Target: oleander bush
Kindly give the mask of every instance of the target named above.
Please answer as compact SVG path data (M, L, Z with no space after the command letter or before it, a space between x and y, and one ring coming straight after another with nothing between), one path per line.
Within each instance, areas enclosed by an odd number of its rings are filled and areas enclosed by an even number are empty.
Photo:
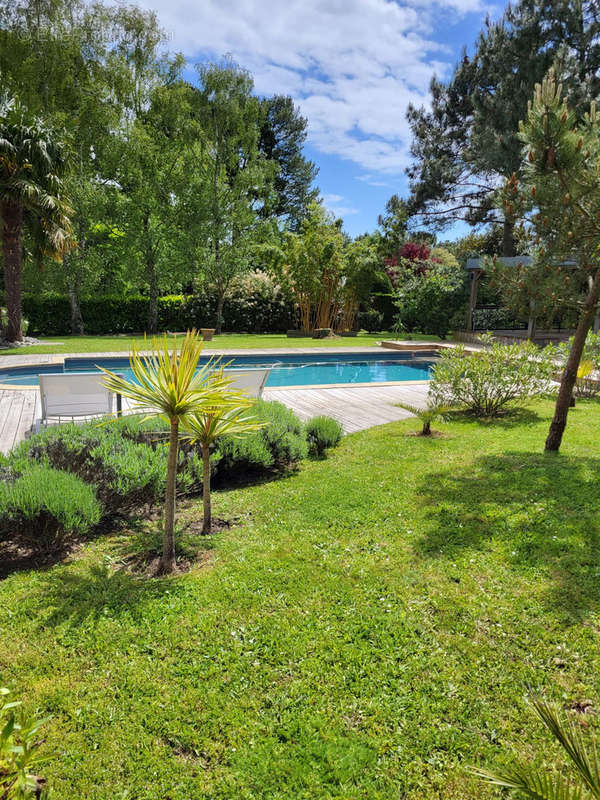
M21 459L15 463L15 468L6 470L4 478L0 484L0 541L13 540L33 541L39 546L50 546L63 536L73 533L86 533L101 520L102 508L93 487L73 474L52 468L46 463L27 464Z
M490 336L484 336L480 338L487 349L470 354L460 345L443 351L433 370L429 393L432 401L436 405L462 408L476 416L491 417L499 415L507 405L530 398L546 394L550 391L551 381L556 370L553 349L540 350L530 342L505 345L493 341Z
M335 447L340 443L343 435L343 430L341 424L336 420L327 416L317 416L310 420L306 425L306 432L310 454L317 456L321 456L325 453L327 449Z
M576 397L589 398L594 397L600 393L600 383L594 373L600 371L600 334L590 332L587 336L582 355L576 383L573 392ZM567 342L562 343L556 347L556 359L563 367L566 363L573 343L573 337Z

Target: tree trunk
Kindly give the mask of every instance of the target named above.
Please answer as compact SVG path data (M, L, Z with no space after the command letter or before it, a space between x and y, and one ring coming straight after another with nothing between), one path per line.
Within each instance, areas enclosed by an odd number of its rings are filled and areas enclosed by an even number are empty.
M215 325L215 334L219 335L222 331L223 315L224 297L224 293L219 290L217 302L216 318Z
M71 312L71 332L75 335L84 335L84 325L81 310L80 297L81 280L78 265L82 262L79 260L85 256L86 248L86 236L85 227L81 218L79 223L78 244L78 255L74 257L69 255L65 257L64 262L67 278L68 293Z
M22 313L21 309L22 295L22 240L23 218L23 206L4 202L0 208L0 215L2 223L2 247L4 266L4 276L7 319L6 337L8 341L22 341Z
M159 291L155 265L153 260L149 259L147 263L147 274L149 285L149 304L147 324L147 330L149 333L156 334L158 330L158 301Z
M422 433L423 436L427 436L431 435L431 422L430 420L426 420L423 424Z
M583 307L579 320L567 362L563 372L553 418L545 444L545 451L558 451L561 443L567 420L568 411L571 401L581 358L587 335L591 326L600 295L600 269L598 269Z
M68 289L68 294L71 312L71 332L75 335L84 335L84 325L81 310L78 286L76 285L76 281L69 280Z
M503 234L502 255L506 257L513 257L517 255L516 250L516 246L514 236L514 219L508 217L504 219L503 228Z
M156 334L158 331L158 291L157 287L151 287L149 295L149 307L147 323L147 331L152 334Z
M179 420L172 420L170 428L169 450L165 498L165 513L163 543L163 551L159 566L159 574L167 574L173 572L176 567L174 530L175 522L176 488L179 435Z
M202 534L208 534L211 532L212 524L211 505L210 468L210 452L208 444L202 444L203 473L203 523Z

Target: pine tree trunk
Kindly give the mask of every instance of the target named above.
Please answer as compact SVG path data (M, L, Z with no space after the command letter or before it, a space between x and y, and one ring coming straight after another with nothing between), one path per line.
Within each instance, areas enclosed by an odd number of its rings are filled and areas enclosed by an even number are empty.
M504 219L503 228L503 234L502 255L506 257L513 257L517 255L514 234L514 219L508 217Z
M210 472L210 452L208 444L202 444L203 473L203 523L202 534L208 534L211 532L212 524L211 501Z
M179 440L179 420L172 420L170 428L169 450L165 496L165 513L163 543L163 551L159 566L159 574L167 574L173 572L176 566L174 530L175 524L176 489L178 448Z
M2 224L2 249L4 265L4 276L7 319L6 337L9 342L22 341L22 313L21 309L22 295L22 241L23 219L23 205L4 202L0 207L0 216Z
M600 269L598 269L583 307L579 320L567 362L563 372L553 418L545 444L545 451L558 451L560 447L567 420L568 411L570 406L579 366L587 335L592 324L595 312L600 296Z

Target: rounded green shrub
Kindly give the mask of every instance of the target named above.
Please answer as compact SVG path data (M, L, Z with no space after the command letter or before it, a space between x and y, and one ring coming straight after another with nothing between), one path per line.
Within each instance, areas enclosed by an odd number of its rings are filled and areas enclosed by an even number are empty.
M64 535L71 533L86 533L101 520L101 507L93 488L73 474L54 469L45 464L28 464L28 470L0 484L0 541L16 538L21 538L39 544L49 544Z
M270 401L258 401L253 408L253 415L259 420L268 423L263 428L242 438L231 436L224 436L219 440L214 458L217 474L222 482L230 475L241 472L266 470L271 471L282 471L292 468L308 455L308 446L304 429L300 420L291 410L279 402Z
M327 449L337 446L341 440L343 433L343 429L340 423L336 420L327 416L318 416L311 419L306 425L306 432L310 453L319 456L323 455Z

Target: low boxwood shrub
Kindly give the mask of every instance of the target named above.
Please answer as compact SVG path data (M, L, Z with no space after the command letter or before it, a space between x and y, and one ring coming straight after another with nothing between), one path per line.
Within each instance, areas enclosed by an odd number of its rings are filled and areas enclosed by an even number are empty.
M488 346L484 350L468 354L462 345L444 350L433 370L429 393L433 403L442 406L463 408L476 416L493 417L501 413L507 404L548 393L553 375L556 370L552 349L540 350L530 342L505 345L493 341L490 336L482 336L481 341Z
M11 539L24 539L40 546L48 546L64 535L75 532L86 533L101 520L102 510L93 487L76 476L41 463L27 464L26 471L0 483L0 541Z
M322 456L327 449L337 446L341 441L343 434L343 429L340 423L331 417L325 416L317 416L308 421L306 425L306 432L310 454L318 456Z

